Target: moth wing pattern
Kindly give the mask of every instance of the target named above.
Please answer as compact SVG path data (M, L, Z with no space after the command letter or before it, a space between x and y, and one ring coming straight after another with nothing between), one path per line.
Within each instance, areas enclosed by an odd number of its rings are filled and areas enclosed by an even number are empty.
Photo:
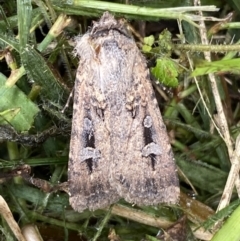
M153 90L145 60L123 22L115 18L106 11L98 22L95 22L91 30L80 38L76 47L77 54L81 57L75 85L73 120L70 146L69 175L70 203L74 209L80 212L87 208L93 210L105 207L115 202L120 198L124 198L128 202L140 205L153 205L161 203L177 203L179 194L179 187L173 155L167 134Z
M111 73L115 73L115 87L116 91L115 96L111 99L111 103L116 103L110 110L109 124L111 131L112 138L111 139L112 157L110 165L110 182L113 187L117 189L118 194L128 202L140 205L155 205L161 203L176 203L180 194L177 172L168 136L166 130L151 83L150 78L145 59L140 52L133 38L129 37L115 29L112 23L108 33L112 40L108 40L108 45L114 46L114 51L112 51L113 58L108 58L108 61L112 59L118 62L116 69L112 65ZM122 71L118 71L119 66L121 66ZM123 25L120 29L124 29ZM124 58L120 57L124 54Z
M71 205L76 211L81 212L87 208L94 210L106 207L119 199L117 192L111 186L108 179L110 158L110 147L109 132L106 128L104 120L101 114L102 110L100 104L96 101L97 89L93 83L97 78L96 73L99 63L93 60L91 45L89 47L89 35L87 34L81 38L76 48L81 58L76 77L75 86L72 127L70 146L69 163L68 176L70 199L69 200Z
M141 54L134 41L129 39L129 51L125 51L130 54L125 58L129 61L133 60L132 76L133 76L131 88L126 87L126 91L133 94L130 98L132 102L125 101L132 107L126 106L125 116L126 122L131 124L126 125L128 135L125 140L122 140L122 146L124 146L124 152L122 149L122 155L114 155L120 159L114 158L111 167L111 183L114 183L120 196L130 203L134 203L138 205L156 205L160 203L177 203L180 193L177 175L177 169L175 165L173 155L165 126L163 122L156 98L153 90L145 60Z

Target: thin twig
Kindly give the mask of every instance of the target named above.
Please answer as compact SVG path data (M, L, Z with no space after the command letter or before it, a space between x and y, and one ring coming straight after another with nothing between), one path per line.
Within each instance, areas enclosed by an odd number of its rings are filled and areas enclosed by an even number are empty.
M212 234L202 228L196 228L199 227L199 223L203 222L215 212L207 206L200 202L187 196L187 195L181 192L180 199L180 205L185 212L188 218L192 223L191 228L193 231L195 236L202 240L211 240ZM148 213L141 210L128 207L119 204L115 204L112 208L112 215L117 215L134 221L140 223L154 227L161 228L165 229L170 227L174 223L163 217L159 216L155 216L154 214Z
M229 188L233 188L235 180L237 180L240 169L240 161L239 163L240 157L240 136L239 134L236 140L235 149L233 153L231 163L232 163L231 167L226 184L217 210L218 211L222 209L228 205L230 201L232 192Z
M109 220L111 216L112 207L110 207L107 212L104 218L98 228L98 230L94 237L93 237L92 241L97 241L101 234L103 229L106 225L106 224Z
M174 224L165 218L161 217L156 217L156 216L152 214L152 215L141 210L130 208L119 204L115 204L112 208L112 214L127 218L127 219L131 220L147 225L160 228L167 228Z
M240 51L240 44L228 45L211 45L199 44L195 45L185 44L176 44L175 46L174 44L174 49L177 50L181 50L197 52L203 52L207 51L212 52L225 52L236 51Z

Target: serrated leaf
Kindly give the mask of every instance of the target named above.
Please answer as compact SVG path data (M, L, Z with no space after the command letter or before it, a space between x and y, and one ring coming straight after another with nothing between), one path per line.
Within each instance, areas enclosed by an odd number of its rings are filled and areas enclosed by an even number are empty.
M213 215L209 218L205 222L201 224L201 228L202 227L206 230L208 230L212 228L216 223L217 222L224 219L225 218L229 217L233 212L239 205L240 204L240 200L238 199L236 200L228 205L228 206L223 209L222 209Z
M183 171L194 186L201 189L214 194L220 190L224 188L225 183L227 179L228 174L217 168L211 165L209 165L200 161L188 161L181 159L176 159L178 167Z
M220 72L237 72L237 70L239 75L240 67L240 58L235 58L237 59L223 60L211 62L206 62L202 63L192 72L191 76L194 77L203 75L211 73Z
M55 73L53 71L48 64L46 60L41 55L38 51L30 46L27 45L25 49L26 50L21 53L21 60L26 72L31 79L35 82L39 84L42 88L41 93L48 99L56 103L63 101L64 90L65 90L63 85L61 85L61 77Z
M174 87L175 87L178 85L178 81L177 77L178 75L177 66L171 59L167 58L158 58L156 62L156 66L153 68L151 68L151 72L159 81L160 82L167 86Z
M0 37L1 47L4 48L5 46L9 46L13 48L18 52L19 52L19 44L10 34L6 34L5 32L5 34L0 32Z
M167 30L165 30L167 29L163 30L159 36L159 40L158 42L159 48L160 48L162 53L168 54L170 55L172 47L171 37L172 37L171 33Z
M153 35L151 35L143 38L145 39L143 41L145 45L152 46L153 45L155 40Z
M214 236L211 240L212 241L224 241L228 240L235 241L239 241L240 239L240 231L239 233L240 227L240 221L239 223L240 215L240 206L238 206L235 210L223 225L220 230L217 231Z
M142 47L142 51L145 53L149 53L152 49L152 47L148 45L143 45Z

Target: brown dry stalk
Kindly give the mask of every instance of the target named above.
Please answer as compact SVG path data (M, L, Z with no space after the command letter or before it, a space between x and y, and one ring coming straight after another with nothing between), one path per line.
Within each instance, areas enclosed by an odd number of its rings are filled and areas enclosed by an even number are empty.
M8 224L8 225L14 234L16 238L20 241L26 241L26 240L23 235L17 223L14 219L14 218L7 204L1 195L0 196L0 212L1 214Z
M228 152L230 161L233 165L235 163L233 146L225 114L224 113L222 104L216 81L214 74L208 74L215 102L218 115L218 119L219 121L218 125L220 132L220 136L222 136L225 143L227 147ZM227 182L226 184L217 210L219 211L228 205L230 201L232 195L233 189L235 184L239 198L240 196L240 181L237 175L239 169L238 165L234 165L231 167L237 170L230 171ZM206 28L204 21L200 21L199 23L200 27L200 30L199 28L202 44L208 45L207 33ZM204 52L205 59L210 62L211 62L211 57L210 52ZM195 5L200 5L200 1L195 0ZM200 15L202 15L202 12L199 12Z

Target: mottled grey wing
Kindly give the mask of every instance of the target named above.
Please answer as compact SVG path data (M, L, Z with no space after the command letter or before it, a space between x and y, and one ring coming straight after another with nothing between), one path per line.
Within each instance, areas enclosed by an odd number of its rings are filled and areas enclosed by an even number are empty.
M69 161L68 175L70 198L70 204L76 211L80 212L87 208L93 210L104 208L117 201L119 197L115 189L113 189L109 182L110 150L110 143L109 132L105 125L104 119L101 108L93 103L96 98L97 92L92 84L95 80L97 70L96 69L99 63L96 63L93 56L91 56L91 51L85 56L82 48L80 47L89 48L88 35L82 38L78 46L82 58L77 73L75 88L73 114Z
M78 43L76 50L81 57L81 61L78 71L75 89L73 123L70 150L69 173L70 203L76 211L81 211L86 208L95 209L105 207L123 197L126 201L140 205L152 205L160 203L176 203L179 195L179 189L176 168L168 138L149 78L149 72L146 67L145 61L132 38L128 36L125 26L114 19L109 13L105 13L97 24L95 23L90 34L85 34Z
M179 185L177 175L177 171L167 133L160 112L149 77L149 72L146 66L144 59L133 40L122 35L122 39L125 38L125 43L118 42L119 48L124 45L125 57L125 64L122 63L123 60L119 61L124 68L119 75L116 89L120 90L126 94L121 99L122 106L117 108L119 110L114 112L110 119L111 133L114 137L111 142L112 151L111 151L113 159L111 163L110 174L111 185L116 188L119 195L129 202L141 205L155 205L161 203L177 203L179 196ZM116 93L116 96L120 95Z

